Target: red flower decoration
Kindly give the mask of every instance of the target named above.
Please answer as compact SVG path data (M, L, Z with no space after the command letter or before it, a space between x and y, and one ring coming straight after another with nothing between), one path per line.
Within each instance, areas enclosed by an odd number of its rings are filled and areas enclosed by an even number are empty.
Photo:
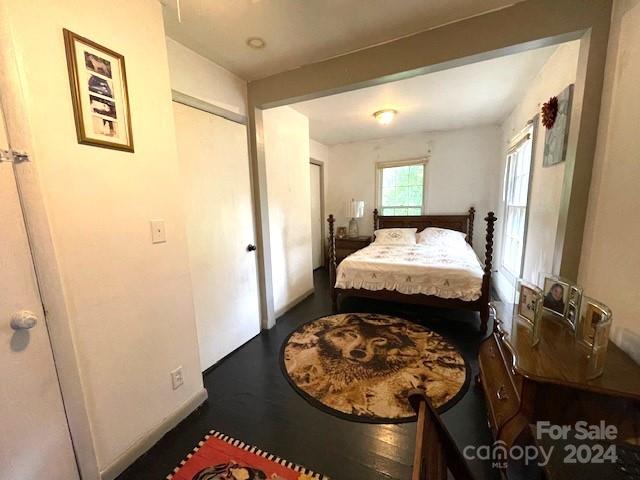
M548 102L544 103L542 107L542 124L548 129L552 128L556 120L558 112L558 98L554 96L550 98Z

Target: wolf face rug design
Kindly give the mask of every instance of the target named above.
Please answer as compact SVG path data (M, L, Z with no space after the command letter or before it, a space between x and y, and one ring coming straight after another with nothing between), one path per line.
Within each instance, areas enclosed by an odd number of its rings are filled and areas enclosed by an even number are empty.
M422 389L441 412L455 404L465 392L468 385L469 375L467 363L455 347L441 336L424 327L400 318L378 314L350 313L323 317L302 325L289 336L283 345L281 363L284 374L295 389L305 398L316 406L352 420L376 423L395 423L415 420L415 415L407 400L408 391L415 388Z

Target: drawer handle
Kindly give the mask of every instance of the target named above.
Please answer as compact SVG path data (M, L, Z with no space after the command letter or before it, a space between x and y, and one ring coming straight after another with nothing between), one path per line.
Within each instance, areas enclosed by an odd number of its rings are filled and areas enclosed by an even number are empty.
M504 401L508 400L508 396L505 393L505 386L503 385L501 385L498 389L496 393L497 400Z

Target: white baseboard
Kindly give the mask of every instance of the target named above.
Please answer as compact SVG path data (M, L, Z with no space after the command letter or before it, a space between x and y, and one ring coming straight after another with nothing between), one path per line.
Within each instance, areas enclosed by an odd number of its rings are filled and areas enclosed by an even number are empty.
M203 403L208 397L207 391L203 388L185 402L175 411L153 429L145 434L134 443L113 462L99 473L102 480L113 480L154 445L168 432L176 426L185 418Z
M275 312L275 318L277 319L286 313L314 293L315 289L313 286L312 288L298 297L293 300L283 307L279 309Z

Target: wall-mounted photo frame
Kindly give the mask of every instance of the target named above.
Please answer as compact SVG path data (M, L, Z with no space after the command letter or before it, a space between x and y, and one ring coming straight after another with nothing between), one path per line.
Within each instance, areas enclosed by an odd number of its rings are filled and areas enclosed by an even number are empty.
M571 112L571 108L573 96L573 84L569 84L557 97L557 113L552 127L546 130L545 137L543 163L543 167L547 167L555 165L564 161L566 157Z
M134 150L124 56L64 28L63 33L65 44L67 63L78 143L131 152Z
M544 279L542 283L544 295L543 300L543 309L548 312L560 317L566 317L569 295L571 284L566 280L556 276L544 274L542 276Z

